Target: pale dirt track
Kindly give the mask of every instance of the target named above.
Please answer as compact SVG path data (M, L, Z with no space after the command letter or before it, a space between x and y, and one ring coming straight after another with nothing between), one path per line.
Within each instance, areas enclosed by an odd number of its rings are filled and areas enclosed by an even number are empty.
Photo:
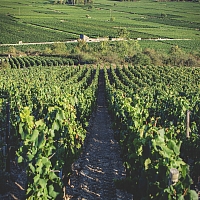
M72 40L60 42L61 41L47 42L38 42L26 43L22 41L19 41L19 43L11 44L0 44L0 46L17 46L34 45L44 45L48 44L63 43L76 43L78 42L78 38L77 40ZM165 38L153 38L147 39L139 38L135 40L157 41L183 41L192 40L190 39L181 39ZM89 43L90 42L94 42L109 41L120 41L125 39L121 38L113 38L110 40L108 39L110 38L90 38L86 40L85 41ZM131 39L129 40L133 40L135 39Z
M119 146L114 137L114 133L111 127L111 122L106 105L105 96L105 92L103 76L103 71L101 71L100 76L98 97L97 104L97 110L93 114L93 116L90 122L88 133L82 154L79 158L73 165L73 173L70 178L70 184L66 188L67 197L71 199L84 200L129 200L133 199L132 195L120 190L116 189L114 183L114 179L120 179L125 178L125 173L120 156Z

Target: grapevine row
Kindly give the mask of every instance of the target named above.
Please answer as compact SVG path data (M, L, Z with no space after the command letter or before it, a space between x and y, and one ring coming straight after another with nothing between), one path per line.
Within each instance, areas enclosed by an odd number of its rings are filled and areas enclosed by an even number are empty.
M86 132L85 128L87 125L92 111L95 107L98 83L99 69L97 68L82 66L84 67L59 67L55 68L47 67L46 68L38 67L31 68L24 70L2 70L1 74L5 75L1 79L1 92L7 91L11 107L11 127L13 147L19 148L17 152L18 158L18 162L23 164L27 170L27 186L26 191L27 195L27 199L35 199L42 198L44 199L61 198L63 194L63 184L68 178L71 168L71 164L78 155L86 137ZM2 110L4 110L4 104L1 103Z
M68 58L53 57L49 57L33 56L26 56L22 57L12 57L7 60L8 64L9 62L10 67L15 69L22 68L26 68L34 66L58 66L73 65L74 63L74 61Z
M186 79L178 84L175 84L175 77L166 75L158 84L154 83L150 78L153 74L147 73L146 67L139 67L129 66L128 68L120 67L104 69L106 84L107 98L110 112L113 117L114 123L116 130L116 137L120 142L127 175L128 188L133 191L138 199L144 198L151 199L171 199L176 197L181 199L196 198L197 194L190 189L191 179L188 171L189 167L183 160L187 161L186 156L192 158L195 164L191 174L193 178L197 179L198 175L199 150L198 146L200 145L198 121L199 111L199 101L198 78L199 74L197 73L199 69L172 69L174 73L175 71L182 74L181 70L186 71L189 76L194 80L192 90L180 90L185 84ZM185 138L186 127L185 122L187 110L191 110L192 114L191 123L191 139ZM177 184L169 184L169 175L172 168L178 169L180 176ZM191 154L185 146L189 147L195 138L195 142L193 156ZM154 75L154 79L161 79L159 71L152 67ZM196 92L192 99L188 98L195 92ZM169 87L165 81L166 81L174 87ZM185 92L181 97L180 92ZM137 192L142 190L142 194Z

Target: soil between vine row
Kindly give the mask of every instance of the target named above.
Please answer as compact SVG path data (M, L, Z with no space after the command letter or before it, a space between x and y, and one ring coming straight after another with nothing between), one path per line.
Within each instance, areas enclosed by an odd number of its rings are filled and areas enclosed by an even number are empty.
M83 199L92 200L129 200L134 199L132 195L120 190L115 187L114 180L119 179L125 178L125 172L120 155L119 145L114 138L114 133L111 127L111 122L106 105L104 79L103 72L101 70L99 80L99 86L97 102L97 110L94 112L89 125L87 137L84 145L82 153L76 162L72 166L73 173L70 177L69 185L67 185L66 190L67 198L70 199L85 200Z

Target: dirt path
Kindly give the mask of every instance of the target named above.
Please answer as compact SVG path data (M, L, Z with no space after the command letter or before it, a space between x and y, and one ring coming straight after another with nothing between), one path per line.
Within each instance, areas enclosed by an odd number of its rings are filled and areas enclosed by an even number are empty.
M111 122L109 117L107 108L105 102L105 93L103 75L103 71L100 73L99 90L97 102L97 110L91 120L88 135L83 152L80 157L73 165L73 173L70 179L70 185L66 186L66 191L67 195L73 199L84 200L82 199L92 200L96 200L100 199L105 200L129 200L133 199L132 195L126 193L115 188L113 179L120 179L125 177L125 173L120 156L118 143L114 139L113 131L111 128Z
M0 46L17 46L34 45L42 45L58 43L77 43L78 41L76 38L75 40L71 40L62 42L59 41L55 42L57 41L51 42L34 42L30 43L19 41L19 43L11 44L0 44ZM186 39L188 38L184 39L185 38L181 39L164 38L153 38L148 39L138 38L137 40L143 40L160 41L182 41L193 40L191 39ZM109 41L109 38L90 38L84 41L88 42L96 42ZM122 38L112 38L111 42L112 41L120 41L125 39ZM129 39L131 40L135 40L136 39ZM59 31L58 29L57 31ZM61 30L60 32L62 32Z

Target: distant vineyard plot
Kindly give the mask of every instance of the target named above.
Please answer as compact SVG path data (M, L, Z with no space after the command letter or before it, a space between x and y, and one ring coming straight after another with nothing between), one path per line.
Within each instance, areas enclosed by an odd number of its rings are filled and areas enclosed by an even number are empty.
M174 38L191 39L196 42L181 41L181 47L186 49L197 50L200 43L199 31L200 19L199 11L200 9L200 4L192 2L157 2L144 0L139 2L129 2L109 1L105 0L101 1L97 0L92 4L80 5L66 5L54 4L53 1L45 1L41 0L35 1L29 0L25 1L19 0L2 0L0 3L0 29L0 44L11 43L18 43L19 41L28 42L42 42L65 41L79 38L80 33L87 35L91 38L106 37L117 37L120 28L126 28L129 33L129 37L133 39L142 38Z

